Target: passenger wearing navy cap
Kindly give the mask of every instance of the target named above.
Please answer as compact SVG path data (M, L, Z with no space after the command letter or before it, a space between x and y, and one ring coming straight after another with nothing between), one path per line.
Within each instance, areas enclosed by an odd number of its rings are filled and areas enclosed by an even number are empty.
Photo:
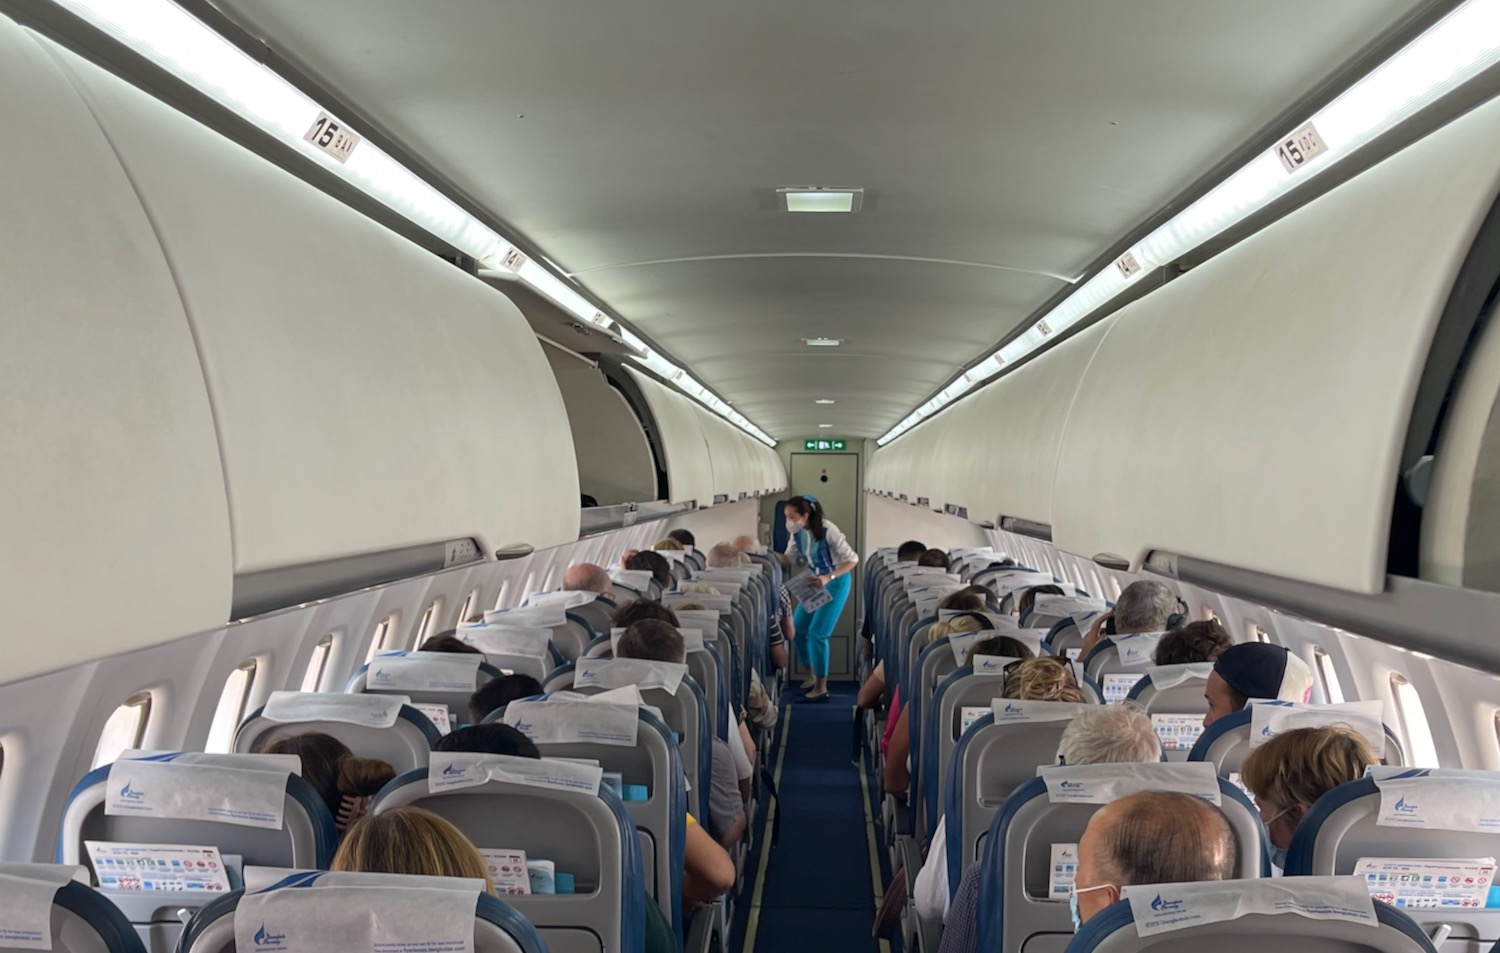
M1205 697L1210 707L1204 718L1205 729L1220 718L1244 708L1250 699L1264 699L1305 703L1311 690L1313 678L1310 668L1298 657L1282 646L1257 642L1233 645L1218 656L1205 688Z

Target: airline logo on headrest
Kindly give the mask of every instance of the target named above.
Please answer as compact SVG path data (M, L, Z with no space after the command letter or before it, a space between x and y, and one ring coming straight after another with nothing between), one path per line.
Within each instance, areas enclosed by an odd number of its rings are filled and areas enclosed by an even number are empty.
M1268 722L1262 729L1261 736L1267 738L1272 737L1273 733L1271 726Z
M530 723L526 722L523 720L517 720L513 726L519 733L528 734L533 730L534 726Z
M253 936L256 951L265 951L284 950L286 946L286 938L285 934L270 932L263 923Z
M1415 814L1419 809L1416 804L1409 804L1404 797L1399 798L1394 807L1395 813L1409 815Z
M1066 780L1062 780L1059 787L1063 790L1082 790L1085 786L1082 782L1073 782Z
M145 793L134 790L128 781L120 791L120 797L125 800L134 801L139 801L145 797Z
M981 671L994 671L998 670L1002 667L997 659L989 658L983 658L980 662L980 667Z
M451 763L443 769L442 774L445 777L451 777L460 776L464 773L463 769L459 769L455 764Z
M1166 900L1159 893L1151 904L1152 910L1158 913L1167 914L1175 913L1180 911L1184 903L1182 899L1172 900Z
M1009 703L1007 703L1002 711L1007 714L1020 714L1024 712L1024 709L1020 708Z

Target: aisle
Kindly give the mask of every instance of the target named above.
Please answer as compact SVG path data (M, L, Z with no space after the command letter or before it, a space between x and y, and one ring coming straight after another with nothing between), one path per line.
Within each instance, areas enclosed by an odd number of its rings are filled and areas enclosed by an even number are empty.
M784 747L780 751L781 832L779 845L771 851L760 893L758 911L754 906L756 882L749 883L744 899L749 915L743 948L731 948L733 953L784 953L789 950L815 950L819 953L877 953L882 945L869 937L878 889L872 882L872 858L865 799L857 766L851 763L851 711L857 687L848 683L833 686L834 697L826 704L800 704L793 700L783 708L782 719L790 718Z

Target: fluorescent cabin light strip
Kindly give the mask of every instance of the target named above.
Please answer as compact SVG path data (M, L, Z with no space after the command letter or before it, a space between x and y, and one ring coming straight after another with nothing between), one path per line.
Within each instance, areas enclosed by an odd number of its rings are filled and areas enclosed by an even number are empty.
M1469 0L1381 64L1301 125L1289 131L1279 146L1258 156L1132 247L1115 262L1088 280L1012 342L994 352L876 441L882 447L998 372L1038 349L1049 339L1113 299L1145 273L1172 262L1285 195L1400 122L1426 108L1500 60L1500 0ZM1287 147L1287 159L1277 153Z
M541 263L522 257L518 268L506 266L517 250L512 244L369 141L359 141L343 162L303 138L323 110L320 105L170 0L53 0L61 6L189 84L250 123L351 184L408 220L479 262L482 267L515 271L519 280L585 322L610 329L616 323ZM775 441L688 377L697 390L683 390L757 439L774 447ZM620 327L619 332L634 347L645 347L638 338ZM680 371L656 354L656 361Z

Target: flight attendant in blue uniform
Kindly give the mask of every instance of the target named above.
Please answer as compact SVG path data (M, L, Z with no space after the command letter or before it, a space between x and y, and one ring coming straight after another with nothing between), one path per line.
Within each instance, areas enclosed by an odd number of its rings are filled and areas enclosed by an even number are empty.
M795 650L798 658L812 673L802 687L807 690L802 700L808 702L826 701L828 697L829 640L852 587L851 574L859 559L841 530L825 518L820 503L811 495L791 498L783 508L789 538L785 553L779 556L784 564L793 564L801 555L833 600L811 612L798 606L794 612Z

